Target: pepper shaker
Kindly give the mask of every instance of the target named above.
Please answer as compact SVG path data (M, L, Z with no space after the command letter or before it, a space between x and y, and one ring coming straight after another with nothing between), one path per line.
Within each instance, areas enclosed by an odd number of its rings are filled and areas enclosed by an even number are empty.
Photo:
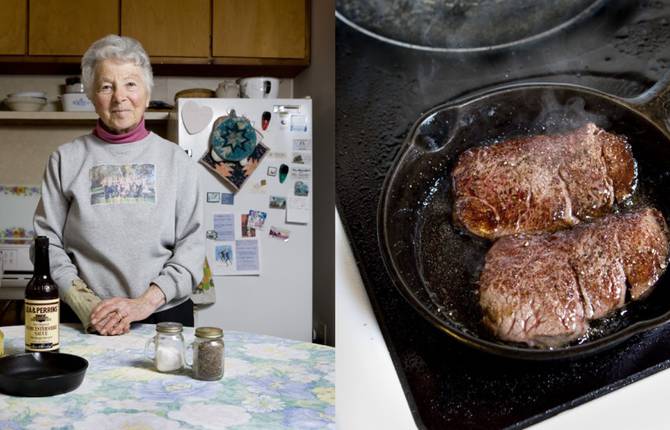
M193 362L192 369L194 378L208 381L221 379L224 374L224 349L225 349L222 329L214 327L200 327L195 329L195 339L192 345L193 351Z

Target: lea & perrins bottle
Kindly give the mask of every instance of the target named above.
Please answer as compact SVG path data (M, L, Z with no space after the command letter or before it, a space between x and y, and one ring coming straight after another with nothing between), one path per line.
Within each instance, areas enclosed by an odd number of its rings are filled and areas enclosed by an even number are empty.
M59 351L59 317L60 305L58 287L50 277L49 244L48 236L39 236L35 238L34 257L35 255L34 274L26 287L24 304L25 316L25 352L43 352L48 351L55 352Z

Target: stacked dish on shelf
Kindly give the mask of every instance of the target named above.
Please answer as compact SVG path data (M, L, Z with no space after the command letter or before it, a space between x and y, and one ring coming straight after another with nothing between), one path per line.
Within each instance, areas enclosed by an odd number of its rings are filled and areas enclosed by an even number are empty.
M86 95L82 84L79 77L70 77L66 79L65 92L61 97L63 111L94 111L95 109L92 103Z
M27 92L19 92L11 94L4 100L5 105L11 110L14 111L33 112L42 110L47 103L46 92L37 92L29 91Z

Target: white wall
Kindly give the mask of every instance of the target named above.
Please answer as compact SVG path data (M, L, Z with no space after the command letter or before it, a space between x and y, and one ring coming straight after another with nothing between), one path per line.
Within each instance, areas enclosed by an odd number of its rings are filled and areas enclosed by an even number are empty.
M319 342L334 346L335 336L335 220L334 216L335 202L335 58L335 0L312 0L311 35L311 66L294 79L294 96L299 98L310 96L313 100L314 129L313 142L313 163L314 173L313 186L314 190L313 213L314 224L313 229L313 275L314 292L313 299L315 339Z

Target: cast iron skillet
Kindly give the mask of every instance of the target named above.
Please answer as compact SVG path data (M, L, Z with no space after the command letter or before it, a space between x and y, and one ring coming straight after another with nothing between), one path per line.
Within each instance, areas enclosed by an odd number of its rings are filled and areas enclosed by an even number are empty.
M88 364L87 360L75 355L59 353L40 352L42 353L26 353L10 355L0 358L0 392L14 396L37 397L50 396L69 392L77 388L83 381Z
M622 99L585 87L566 84L541 83L508 85L437 107L423 115L412 128L385 180L378 210L378 237L384 262L395 285L420 314L437 327L462 342L485 351L515 358L537 359L570 358L600 351L637 334L667 322L670 318L670 274L662 276L652 294L641 302L627 304L622 310L611 316L593 323L585 337L563 347L552 349L542 349L497 340L481 323L477 282L486 254L492 243L459 229L452 221L451 171L458 157L465 149L518 136L567 132L591 121L608 131L627 136L638 164L638 185L632 200L623 210L651 204L663 213L667 221L670 214L670 199L666 194L670 188L670 131L668 119L670 108L669 74L642 95L634 99Z

